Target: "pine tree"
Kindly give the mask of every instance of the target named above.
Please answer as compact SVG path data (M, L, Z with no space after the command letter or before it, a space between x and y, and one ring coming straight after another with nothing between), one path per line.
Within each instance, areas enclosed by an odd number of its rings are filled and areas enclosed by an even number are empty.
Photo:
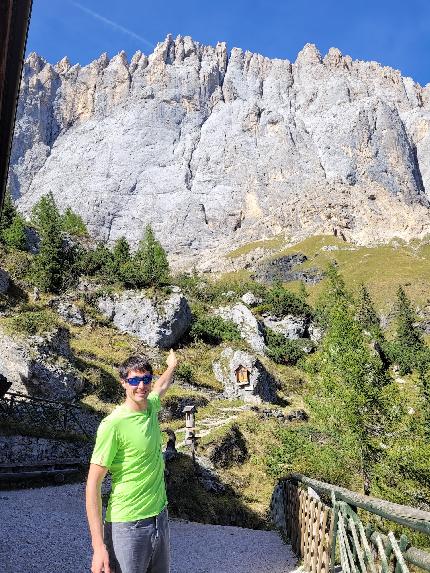
M133 259L133 265L135 268L136 286L159 286L168 282L169 278L169 266L166 253L160 243L155 237L154 232L149 224L145 230L144 236L140 243Z
M372 468L379 456L378 448L374 446L379 436L383 436L391 423L393 394L391 382L378 355L372 353L359 324L355 318L355 309L345 288L342 277L336 272L332 274L323 298L330 303L325 309L326 325L326 334L317 353L309 359L309 368L311 375L310 393L307 398L316 421L323 432L342 445L342 451L349 451L351 455L361 467L365 492L369 494L371 487Z
M64 266L63 245L64 237L61 222L61 218L53 197L51 193L39 199L34 207L32 213L32 221L40 237L40 246L38 254L34 258L32 273L33 283L45 292L58 292L62 287Z
M4 201L0 222L0 240L8 246L21 250L25 250L27 245L25 220L18 212L14 204L9 190L7 190Z
M394 341L392 345L393 358L398 364L402 375L409 373L419 365L420 358L426 349L422 334L418 327L415 325L416 319L416 315L412 308L411 302L403 289L400 285L397 292L396 315L396 331Z
M77 214L68 206L61 217L61 225L64 232L72 236L77 237L88 237L88 232L86 226L82 218Z
M2 234L3 230L11 226L13 220L17 213L17 211L12 199L12 197L9 189L7 189L4 200L0 221L0 234Z
M374 307L374 305L369 292L365 285L361 283L360 288L356 317L358 322L363 330L370 332L380 329L380 323L379 318Z
M24 218L18 213L16 213L11 222L10 226L2 230L1 236L3 241L7 246L15 248L19 250L26 250L27 244L26 227Z

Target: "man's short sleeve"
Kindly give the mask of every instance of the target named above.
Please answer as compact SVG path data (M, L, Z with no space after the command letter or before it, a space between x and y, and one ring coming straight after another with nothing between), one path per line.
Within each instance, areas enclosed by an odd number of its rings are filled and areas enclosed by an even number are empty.
M90 463L109 468L111 465L114 459L118 449L118 443L116 430L114 425L106 421L102 421L97 432L96 441Z
M148 401L150 402L151 408L151 413L153 412L156 414L160 411L161 407L161 403L160 398L158 393L151 391L148 395Z

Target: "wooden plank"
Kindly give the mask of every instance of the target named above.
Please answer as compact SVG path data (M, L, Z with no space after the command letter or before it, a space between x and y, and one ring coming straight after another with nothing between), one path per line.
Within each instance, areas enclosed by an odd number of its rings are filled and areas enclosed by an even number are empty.
M304 556L305 531L305 495L303 490L300 490L300 495L299 493L300 501L300 557Z
M328 508L322 505L322 519L321 524L319 545L318 549L317 566L317 573L318 573L323 569L324 563L323 565L324 554L326 543L326 531L328 515Z
M0 481L31 478L44 477L54 476L59 474L64 475L72 474L77 472L79 468L64 468L66 469L49 470L31 471L0 473Z
M65 459L63 460L41 461L36 461L27 463L13 464L0 464L0 470L5 469L21 468L25 468L50 466L60 466L75 465L79 465L83 464L82 460L78 459Z
M319 544L321 543L320 524L322 505L319 500L316 504L313 531L312 564L311 569L312 573L317 573L317 567L319 551Z

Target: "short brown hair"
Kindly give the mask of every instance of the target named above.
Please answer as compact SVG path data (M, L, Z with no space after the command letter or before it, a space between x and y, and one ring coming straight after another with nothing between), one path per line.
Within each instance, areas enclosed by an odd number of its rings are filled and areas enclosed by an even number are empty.
M120 378L125 381L130 371L134 370L139 371L146 371L152 374L153 370L151 365L148 360L145 356L134 355L128 358L120 365L118 369Z

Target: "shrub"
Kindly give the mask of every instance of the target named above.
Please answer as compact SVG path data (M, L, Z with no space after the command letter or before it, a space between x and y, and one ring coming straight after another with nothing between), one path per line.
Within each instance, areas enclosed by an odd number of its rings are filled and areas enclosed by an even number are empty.
M6 320L6 328L13 333L15 332L31 336L39 334L43 334L51 331L58 326L58 318L52 311L44 309L21 312L7 319Z
M195 340L201 340L209 344L217 345L224 341L232 341L240 339L240 334L236 325L231 321L226 320L219 316L199 316L193 323L191 327L190 334L191 338Z
M273 287L266 291L264 298L264 308L274 315L280 317L290 314L296 316L311 316L312 312L311 307L307 304L305 299L287 289L281 284L275 284Z
M83 220L79 215L72 211L71 207L67 207L65 211L61 217L61 226L63 231L68 234L77 237L88 237L88 232L86 226Z
M186 362L181 362L177 367L175 372L175 376L183 381L188 383L192 383L194 380L194 374L193 369L190 363Z
M265 339L267 347L267 355L276 363L288 365L296 365L298 361L305 356L305 347L308 347L310 351L315 347L314 343L308 339L296 339L294 340L286 339L284 335L276 333L269 329L266 329L265 335Z

